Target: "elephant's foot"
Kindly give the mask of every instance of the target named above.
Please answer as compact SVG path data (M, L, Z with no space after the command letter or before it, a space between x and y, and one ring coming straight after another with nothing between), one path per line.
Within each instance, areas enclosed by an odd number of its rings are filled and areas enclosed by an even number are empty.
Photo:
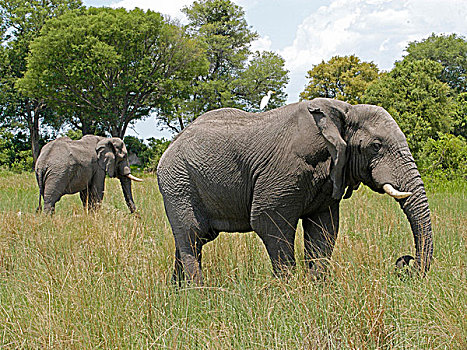
M182 256L182 260L185 273L186 276L188 281L187 282L195 285L196 286L202 286L203 284L203 277L199 262L198 261L194 256L190 255L184 255L186 256Z

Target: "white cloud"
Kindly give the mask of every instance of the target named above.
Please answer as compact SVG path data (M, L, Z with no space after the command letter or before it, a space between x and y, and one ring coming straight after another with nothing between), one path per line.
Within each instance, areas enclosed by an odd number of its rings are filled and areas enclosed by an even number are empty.
M466 36L467 32L467 0L407 0L403 1L383 0L334 0L329 5L321 7L301 23L297 30L293 44L280 50L280 54L285 58L287 67L293 74L289 94L289 99L296 100L299 90L303 90L306 71L323 60L328 60L333 56L355 54L363 60L375 62L382 69L388 70L392 68L394 61L402 58L403 52L408 42L425 38L433 33L455 33ZM294 76L303 76L299 81L293 81Z
M177 18L183 20L185 17L181 10L183 7L188 6L192 4L193 0L132 0L121 0L114 3L109 6L116 8L122 7L128 9L133 9L137 7L146 10L150 9L151 10L159 12L163 14L168 15L172 18Z
M250 48L252 52L259 51L269 51L271 50L272 42L268 35L264 37L261 37L251 43L251 47Z
M285 48L281 51L291 69L308 68L322 60L327 60L334 55L343 55L356 54L366 60L372 60L379 64L381 68L390 69L394 60L401 58L403 50L409 41L418 40L426 37L432 33L453 33L466 34L467 1L455 0L438 1L434 0L411 0L403 1L381 0L335 0L330 5L321 7L313 14L304 20L297 30L296 37L292 45Z

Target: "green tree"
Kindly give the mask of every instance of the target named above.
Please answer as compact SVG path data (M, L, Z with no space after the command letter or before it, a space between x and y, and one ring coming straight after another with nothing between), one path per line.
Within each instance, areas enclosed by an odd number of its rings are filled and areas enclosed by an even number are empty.
M465 139L467 139L467 92L462 92L464 93L460 93L456 96L455 105L454 124L453 134L457 136L461 136Z
M1 124L6 125L14 125L18 128L28 130L34 162L40 153L40 127L42 122L57 126L56 114L44 103L42 98L32 98L18 91L15 86L15 82L24 76L26 69L26 58L30 49L30 44L39 34L45 23L51 18L57 17L70 10L80 8L82 4L81 0L0 0L0 13L2 25L1 31L2 39L0 70L0 80Z
M247 67L239 72L237 80L233 81L233 89L238 106L245 110L253 112L259 111L259 105L262 98L269 90L276 92L269 102L266 108L270 109L279 107L285 103L287 96L283 89L289 81L288 71L284 69L285 61L282 57L275 53L267 51L261 52L257 51L252 55Z
M148 150L142 155L148 158L148 163L145 164L144 168L151 172L155 172L160 159L165 151L170 145L171 141L164 138L158 139L152 138L148 138Z
M443 67L438 76L440 80L448 84L456 93L467 92L467 42L464 37L453 34L448 35L440 34L441 35L432 34L431 36L419 42L415 41L410 43L406 49L407 54L404 59L417 60L428 59L440 63Z
M286 97L282 90L288 81L287 72L284 67L284 60L276 54L269 52L251 54L249 47L258 36L247 24L244 12L240 6L236 5L230 0L200 0L195 2L190 6L182 9L188 19L187 29L193 36L197 36L204 44L209 65L208 71L204 75L199 75L192 85L192 92L189 99L179 98L173 110L165 110L160 113L159 118L162 124L177 132L183 129L185 125L203 113L210 110L223 107L235 107L253 111L256 110L261 98L269 89L276 92L269 106L279 106L285 102Z
M467 179L467 141L461 136L455 136L451 134L446 134L440 133L437 140L429 138L422 148L420 156L420 167L424 174L437 178L449 180L458 177Z
M151 172L155 172L157 168L158 163L162 155L165 151L169 145L171 141L167 140L164 138L158 139L154 138L150 138L147 140L147 144L142 140L136 137L132 136L127 136L123 139L127 148L128 152L130 152L137 155L141 162L141 167L146 170Z
M312 69L307 73L307 79L311 79L305 89L300 95L300 99L312 99L318 97L334 98L354 104L361 103L362 97L366 89L379 75L379 71L376 65L372 62L363 62L357 57L353 55L349 56L334 56L327 63L323 60L320 64L314 65Z
M189 85L194 76L201 74L206 67L206 61L202 50L196 41L192 39L178 26L165 20L159 13L137 9L128 12L124 9L90 8L91 9L70 12L48 22L37 39L31 44L31 53L28 58L28 69L23 79L18 82L18 86L24 93L37 98L41 98L67 118L68 123L82 130L83 134L103 132L122 138L130 124L158 109L169 109L174 95L182 97L188 93Z
M27 136L25 133L21 132L12 133L4 128L0 128L0 168L5 168L17 172L33 170L33 158Z
M437 139L439 132L445 133L449 132L452 126L452 117L455 107L450 98L451 90L447 84L440 81L438 77L443 68L442 64L429 60L421 60L415 61L405 59L396 63L394 68L368 87L363 98L363 102L383 106L394 118L406 135L409 145L416 157L428 138Z

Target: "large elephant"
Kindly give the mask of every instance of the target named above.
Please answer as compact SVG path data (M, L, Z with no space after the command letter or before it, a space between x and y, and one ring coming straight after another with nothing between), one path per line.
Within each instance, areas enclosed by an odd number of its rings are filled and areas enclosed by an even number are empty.
M130 170L127 151L124 142L119 138L108 138L92 135L86 135L82 139L74 141L67 137L62 137L50 142L43 147L36 163L35 171L40 193L38 210L41 210L41 196L44 200L44 212L53 213L55 209L55 205L63 195L68 194L80 193L80 197L85 208L93 209L99 206L103 198L106 173L111 177L119 177L126 203L132 213L136 211L131 189L131 180L138 181L143 181L132 175Z
M325 263L331 256L337 236L339 223L339 204L342 198L348 198L361 182L380 194L385 192L397 200L409 220L415 241L416 253L416 265L423 275L429 269L433 250L430 213L423 183L403 133L388 112L380 107L369 105L353 105L337 100L319 98L297 103L263 113L253 114L230 108L211 111L199 117L174 140L161 159L157 171L159 185L175 240L176 251L174 279L183 279L185 271L191 281L202 284L201 259L202 246L216 237L220 231L233 232L255 231L264 243L275 271L280 272L283 266L294 265L294 242L297 223L302 218L306 256L313 273L321 274L326 268Z

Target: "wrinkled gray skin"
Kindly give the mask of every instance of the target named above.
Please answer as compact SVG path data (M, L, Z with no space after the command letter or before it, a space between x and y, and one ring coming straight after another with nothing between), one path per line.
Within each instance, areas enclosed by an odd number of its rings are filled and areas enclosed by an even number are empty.
M35 170L40 192L38 212L41 210L41 196L44 200L44 212L53 213L55 209L55 205L63 195L68 194L80 193L80 197L85 208L94 209L98 207L103 199L106 173L110 176L119 178L127 205L132 213L136 210L131 191L131 181L127 176L131 173L129 165L126 147L120 138L108 138L92 135L86 135L82 139L75 141L67 137L62 137L50 142L43 147L37 160Z
M349 198L361 182L380 194L384 184L390 184L397 190L414 192L410 197L397 200L409 220L415 241L416 253L416 265L423 275L429 268L433 250L430 213L423 183L407 144L405 137L394 120L383 108L370 105L351 105L340 101L320 98L293 104L263 113L253 114L234 109L222 109L209 112L198 118L177 137L162 157L158 167L158 182L175 239L176 253L174 279L183 279L186 271L190 280L202 285L201 258L202 246L217 237L220 231L231 232L244 232L254 230L264 242L276 273L280 273L283 266L294 266L294 240L298 220L302 219L306 255L312 273L320 275L326 270L326 260L331 257L339 228L339 204L342 198Z

